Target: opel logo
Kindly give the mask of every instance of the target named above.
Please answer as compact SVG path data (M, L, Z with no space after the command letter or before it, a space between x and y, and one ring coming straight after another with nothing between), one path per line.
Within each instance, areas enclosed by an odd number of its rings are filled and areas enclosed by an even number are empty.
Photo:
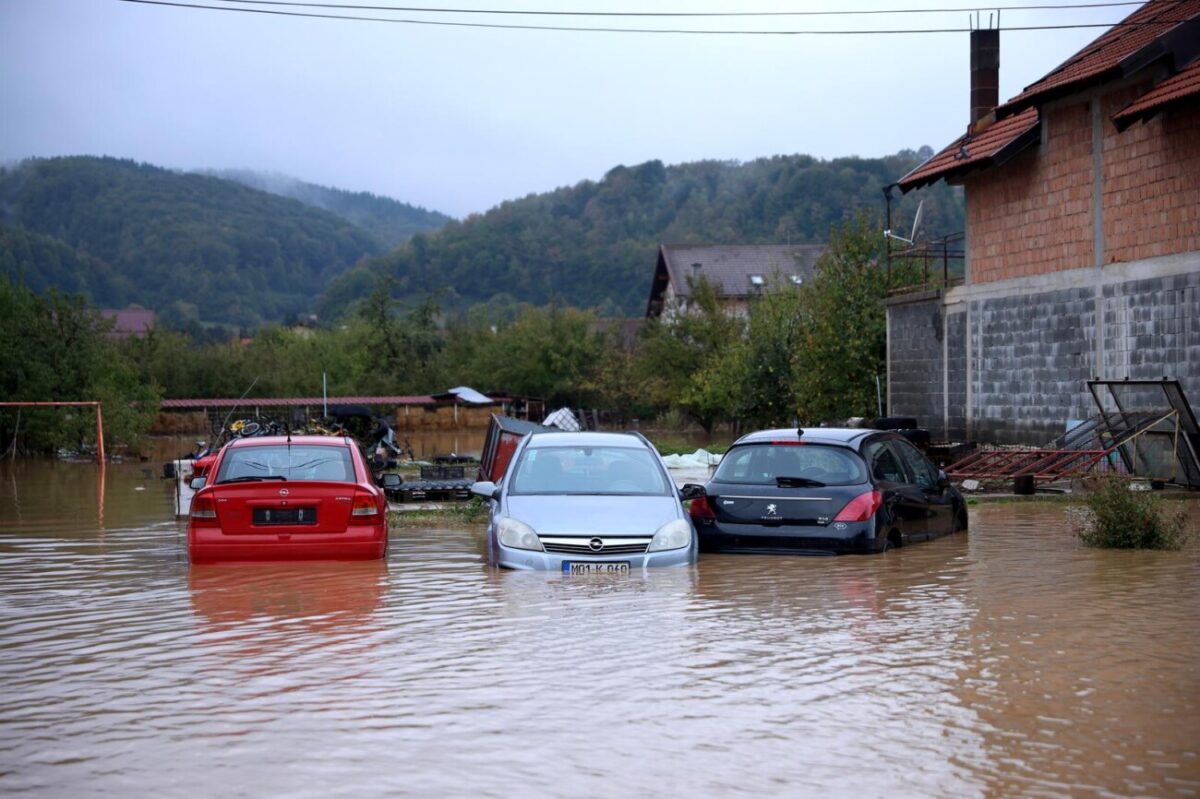
M601 551L604 547L604 541L600 538L592 538L588 543L589 547L592 551L597 552Z
M289 494L289 490L285 488L281 488L279 491L279 495L282 496L288 496Z

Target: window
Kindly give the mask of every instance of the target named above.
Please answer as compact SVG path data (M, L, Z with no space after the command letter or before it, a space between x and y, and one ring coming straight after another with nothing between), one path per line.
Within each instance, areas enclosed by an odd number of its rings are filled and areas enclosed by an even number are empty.
M343 446L305 445L265 445L261 446L231 447L225 456L215 482L220 483L234 480L273 479L345 482L355 482L355 473L349 449Z
M904 483L908 481L899 457L893 450L891 446L892 442L883 440L869 443L865 450L870 468L873 475L877 480L894 483Z
M775 485L779 477L805 478L829 485L849 485L866 482L866 477L861 460L850 450L838 446L772 444L771 443L743 445L732 449L722 460L713 479L723 482L764 485Z
M512 494L612 494L663 495L669 492L667 479L650 450L630 447L528 447L513 470Z
M938 481L937 470L919 450L909 442L895 440L890 443L899 451L916 485L924 489L936 489Z

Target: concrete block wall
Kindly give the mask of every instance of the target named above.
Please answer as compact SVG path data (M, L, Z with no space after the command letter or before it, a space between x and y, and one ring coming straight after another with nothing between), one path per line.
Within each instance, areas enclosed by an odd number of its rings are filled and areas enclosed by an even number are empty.
M1097 412L1085 382L1095 376L1111 379L1178 379L1200 417L1200 252L1122 266L1118 274L1104 269L1081 270L1035 283L1017 280L983 289L969 286L954 289L942 297L894 301L888 306L889 356L889 414L914 416L938 438L1030 445L1046 444L1065 431L1068 420L1088 418Z
M890 306L888 313L889 367L888 374L888 407L903 408L903 414L917 417L920 424L930 429L935 436L945 437L943 418L944 367L943 358L944 310L937 294L919 301Z
M971 302L968 338L971 363L972 437L978 440L999 443L1046 443L1065 431L1066 420L1092 416L1091 403L1086 392L1086 380L1094 376L1093 361L1096 316L1094 290L1090 287L1058 290L1031 295L1019 295Z

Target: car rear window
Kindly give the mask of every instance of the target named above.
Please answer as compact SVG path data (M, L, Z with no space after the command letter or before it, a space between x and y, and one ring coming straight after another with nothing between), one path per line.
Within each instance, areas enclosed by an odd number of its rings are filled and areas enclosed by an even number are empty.
M803 478L829 485L850 485L866 482L867 476L863 462L854 452L842 447L819 445L785 445L765 443L745 445L733 448L723 458L713 479L721 482L776 486L778 478Z
M289 481L309 480L313 481L356 482L354 470L349 449L343 446L301 445L265 445L245 447L231 447L226 453L215 482L248 481L255 479L277 479L281 477Z
M528 447L522 454L513 473L511 494L581 494L664 495L668 493L667 479L652 453L643 448L609 447L572 447Z

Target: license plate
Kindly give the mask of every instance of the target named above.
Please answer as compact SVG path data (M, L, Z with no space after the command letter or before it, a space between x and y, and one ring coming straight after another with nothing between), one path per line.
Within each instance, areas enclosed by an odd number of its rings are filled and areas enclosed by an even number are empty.
M562 564L564 574L576 575L593 574L630 574L630 562L571 562L567 561Z
M316 524L317 519L316 508L255 508L253 512L253 525L307 525Z

